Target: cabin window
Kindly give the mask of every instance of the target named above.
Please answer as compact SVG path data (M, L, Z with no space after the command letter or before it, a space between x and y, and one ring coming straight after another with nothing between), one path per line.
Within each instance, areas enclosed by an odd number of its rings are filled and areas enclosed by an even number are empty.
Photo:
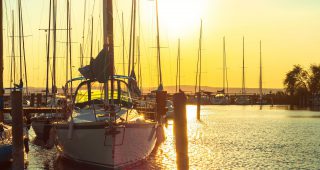
M82 108L86 106L86 105L97 104L103 104L105 100L105 85L104 83L94 82L90 82L86 83L83 83L78 89L75 100L75 106ZM131 100L129 91L126 83L120 80L115 80L114 83L113 100L114 104L120 105L124 107L131 107L132 105L132 100ZM108 87L108 97L110 103L111 101L111 84L109 80Z

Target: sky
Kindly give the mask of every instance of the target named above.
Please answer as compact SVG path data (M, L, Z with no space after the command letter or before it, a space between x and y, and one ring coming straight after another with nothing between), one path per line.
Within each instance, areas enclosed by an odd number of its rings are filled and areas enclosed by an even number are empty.
M283 88L283 82L285 75L295 64L299 64L307 69L310 64L319 64L320 50L320 0L197 0L159 0L159 19L162 69L164 86L170 86L175 85L178 39L181 38L181 84L186 85L195 85L197 54L201 19L203 23L202 56L203 63L202 74L202 86L222 87L222 75L223 37L226 37L226 49L229 87L242 87L242 38L245 37L245 65L246 87L255 88L259 87L259 41L262 40L262 51L263 87L270 88ZM48 28L49 0L22 0L24 27L24 34L29 36L25 38L27 69L29 86L36 87L45 87L46 57L46 32L38 29ZM80 57L80 43L84 48L85 60L88 64L90 55L91 21L93 17L93 57L102 49L102 0L71 0L72 48L73 76L79 76L78 72ZM141 46L142 80L144 87L157 87L156 54L156 13L154 0L138 0L140 5L140 11L137 29L137 34L140 38ZM125 57L127 61L129 36L131 5L131 0L115 0L113 5L114 15L115 61L117 74L122 74L123 70L122 63L122 12L124 17ZM12 11L14 9L15 27L15 35L18 35L17 8L16 0L4 0L4 53L5 67L4 78L5 86L8 87L10 82L10 57L12 53ZM65 66L66 48L66 31L57 31L57 55L58 71L57 86L61 87L65 82L66 78ZM58 7L57 28L66 28L66 0L58 0ZM18 38L15 38L15 55L19 56ZM50 52L52 57L52 46Z

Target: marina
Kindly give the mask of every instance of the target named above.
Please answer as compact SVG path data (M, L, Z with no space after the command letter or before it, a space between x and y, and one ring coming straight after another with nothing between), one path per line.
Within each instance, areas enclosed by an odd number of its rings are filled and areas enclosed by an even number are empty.
M197 169L320 169L320 163L320 108L320 66L316 56L320 56L319 49L315 45L319 40L320 21L313 19L320 15L320 3L302 2L276 2L276 0L249 2L199 0L76 0L0 0L0 170L52 169L56 170L117 169L176 169L180 170Z

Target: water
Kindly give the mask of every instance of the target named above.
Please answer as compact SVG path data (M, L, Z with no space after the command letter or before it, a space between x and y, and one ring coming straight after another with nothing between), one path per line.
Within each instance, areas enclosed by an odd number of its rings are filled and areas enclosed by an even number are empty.
M202 106L201 121L196 120L196 106L187 106L188 116L188 145L189 169L271 169L320 169L320 112L316 112L304 110L290 110L285 106L281 107L261 106ZM136 167L130 169L177 169L176 158L175 143L173 131L173 122L169 120L169 125L165 130L167 137L165 141L156 148L149 158ZM78 164L58 158L55 148L50 150L43 149L37 145L31 144L31 148L28 160L29 160L28 169L98 169L87 166Z

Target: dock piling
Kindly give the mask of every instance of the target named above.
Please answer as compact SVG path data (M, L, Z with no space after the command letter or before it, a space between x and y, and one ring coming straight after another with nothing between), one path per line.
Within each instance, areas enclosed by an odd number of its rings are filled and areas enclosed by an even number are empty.
M43 94L39 93L36 95L37 99L37 107L41 107L42 101L42 95Z
M199 91L197 94L197 120L200 120L200 116L201 106L201 94Z
M186 103L187 99L185 94L181 92L182 93L178 93L174 94L173 98L174 110L174 129L175 141L176 149L177 161L177 165L178 169L189 169L188 147L187 123L186 108Z
M162 118L165 114L166 116L166 104L167 92L165 91L157 91L156 94L156 100L157 108L156 106L157 110L156 109L157 113L157 119L158 121L162 120Z
M18 169L16 170L24 169L24 165L23 138L23 117L22 98L22 92L20 91L12 91L11 94L12 117L12 127L13 155L13 162L12 166L14 170Z
M30 100L30 107L34 107L35 99L35 94L33 93L31 93Z

